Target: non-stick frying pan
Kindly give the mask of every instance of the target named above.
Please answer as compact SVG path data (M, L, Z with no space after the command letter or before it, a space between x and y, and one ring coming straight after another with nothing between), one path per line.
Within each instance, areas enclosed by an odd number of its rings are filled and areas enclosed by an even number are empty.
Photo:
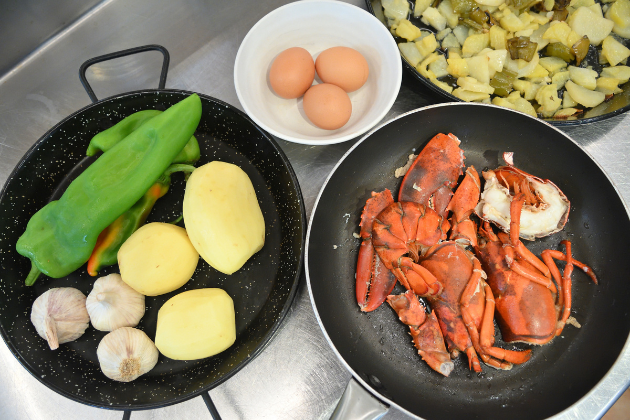
M92 136L134 112L145 109L165 109L188 96L191 92L159 89L125 93L96 102L67 117L48 132L28 151L9 178L0 196L0 262L2 269L0 284L0 331L8 347L25 368L46 386L75 401L99 407L125 409L146 409L177 403L201 394L228 379L262 351L278 328L294 297L301 272L305 223L303 201L296 177L286 157L272 138L254 124L244 113L225 103L201 94L202 118L195 135L199 141L202 157L197 167L213 160L231 162L241 167L252 180L265 220L266 234L264 247L248 261L242 269L229 276L219 273L201 259L191 280L182 288L168 294L146 298L147 310L138 327L154 339L158 309L167 299L185 290L209 287L222 287L233 299L235 304L237 337L234 346L216 356L194 361L176 361L161 356L153 370L130 383L113 382L101 373L96 355L96 348L104 333L89 327L84 335L76 341L61 345L57 351L51 351L44 340L39 337L30 321L31 306L36 297L52 287L75 287L88 295L95 279L87 274L85 266L65 278L53 279L42 276L32 288L23 284L31 263L15 251L16 240L24 231L30 216L58 194L89 162L84 159L86 148ZM170 222L180 216L185 185L183 178L176 175L168 194L158 201L148 220ZM102 271L102 275L117 271L116 265Z
M352 147L335 168L323 187L314 209L307 236L306 268L311 299L321 326L331 345L356 379L382 400L424 419L542 419L558 413L574 404L595 386L613 366L630 334L630 286L627 281L630 263L627 253L627 239L630 234L628 211L611 181L590 156L565 134L543 122L516 112L492 106L469 104L445 104L412 111L374 130ZM447 378L433 371L421 360L411 342L407 329L387 304L368 314L359 311L354 292L356 261L360 240L353 235L358 234L361 210L371 192L388 188L397 193L401 180L394 177L394 170L404 165L411 153L417 153L436 133L454 133L462 142L467 164L481 170L499 167L502 151L513 151L516 166L558 185L571 201L571 212L565 229L559 233L526 245L538 255L545 248L557 249L562 239L572 240L574 256L592 267L600 279L600 285L594 285L582 272L573 271L573 316L582 324L580 329L568 325L561 335L545 346L533 346L531 361L507 371L496 370L484 365L481 375L470 371L464 355L456 359L454 372ZM509 345L497 339L500 347L523 349L531 347L525 344Z

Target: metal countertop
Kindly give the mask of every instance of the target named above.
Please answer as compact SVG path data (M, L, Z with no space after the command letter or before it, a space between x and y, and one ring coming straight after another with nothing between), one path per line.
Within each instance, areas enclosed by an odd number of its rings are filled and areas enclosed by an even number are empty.
M0 80L0 184L4 182L27 149L53 125L91 102L79 82L78 70L81 63L92 57L140 45L157 44L165 46L172 55L167 87L200 92L225 101L241 109L233 84L233 64L239 45L250 28L262 17L288 1L262 0L205 1L201 0L105 0L43 45ZM319 328L310 303L305 282L303 278L295 301L279 332L262 354L231 379L209 392L223 419L321 419L329 417L351 376L336 358ZM123 412L98 409L73 402L46 388L22 367L2 342L0 346L0 418L20 420L120 419ZM607 172L626 203L630 203L630 112L596 124L565 129ZM150 52L93 67L87 75L99 98L126 91L156 87L161 63L161 54ZM329 146L306 146L278 140L297 173L309 216L321 186L335 164L356 140ZM630 347L628 343L613 370L591 394L555 419L595 419L601 417L630 384ZM417 81L404 72L400 94L384 121L407 111L440 101ZM131 419L206 419L211 418L201 397L174 406L132 413ZM392 408L383 418L387 420L407 420L406 414ZM351 0L353 4L365 8L363 0Z

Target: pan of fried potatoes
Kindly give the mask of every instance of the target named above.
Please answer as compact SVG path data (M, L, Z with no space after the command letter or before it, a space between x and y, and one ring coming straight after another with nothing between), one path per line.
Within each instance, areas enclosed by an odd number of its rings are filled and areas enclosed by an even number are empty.
M366 0L367 8L389 28L399 47L404 65L417 79L446 100L487 103L514 109L545 120L555 125L569 125L596 122L630 110L630 65L630 0L419 0L412 2L405 0Z

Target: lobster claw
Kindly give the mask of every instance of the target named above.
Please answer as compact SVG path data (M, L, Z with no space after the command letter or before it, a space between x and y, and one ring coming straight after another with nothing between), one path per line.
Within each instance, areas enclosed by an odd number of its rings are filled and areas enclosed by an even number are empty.
M412 291L408 291L400 295L391 295L387 297L388 303L396 312L402 322L409 326L411 336L420 356L431 368L445 376L449 375L453 369L454 365L446 348L440 327L434 312L427 315L424 308L420 303L416 295Z
M396 278L385 266L375 251L372 242L372 231L373 221L380 212L394 202L391 192L387 189L379 193L372 192L372 196L367 201L362 213L360 225L361 229L360 235L362 239L357 262L356 281L356 298L361 311L368 312L375 310L382 304L393 289L396 283Z
M451 220L452 229L450 235L451 240L461 243L466 246L468 245L477 246L477 226L469 217L473 212L479 201L480 189L480 179L478 174L474 167L470 166L466 171L465 176L456 191L446 210L453 213Z
M429 205L429 199L433 199L434 208L439 215L443 216L445 209L453 194L452 189L456 184L464 166L464 153L459 147L460 141L454 134L436 134L428 143L418 155L404 177L399 192L398 201L411 201L425 205Z

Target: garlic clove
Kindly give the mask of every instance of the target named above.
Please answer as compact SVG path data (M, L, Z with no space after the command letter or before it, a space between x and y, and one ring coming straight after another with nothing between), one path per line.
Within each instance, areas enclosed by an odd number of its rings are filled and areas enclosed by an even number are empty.
M158 351L152 340L143 332L137 329L128 327L122 327L106 335L99 344L97 350L97 355L102 372L109 378L121 382L129 382L149 371L156 365L158 358Z
M86 305L92 325L98 330L103 331L112 331L122 327L136 327L145 312L145 296L139 293L122 281L120 274L114 273L96 280L92 290L88 296L86 301Z
M86 308L86 297L82 292L74 288L65 287L63 288L54 288L47 291L38 297L33 304L31 312L31 321L42 338L46 339L51 349L54 350L58 348L60 344L76 340L83 335L89 324L89 317Z

